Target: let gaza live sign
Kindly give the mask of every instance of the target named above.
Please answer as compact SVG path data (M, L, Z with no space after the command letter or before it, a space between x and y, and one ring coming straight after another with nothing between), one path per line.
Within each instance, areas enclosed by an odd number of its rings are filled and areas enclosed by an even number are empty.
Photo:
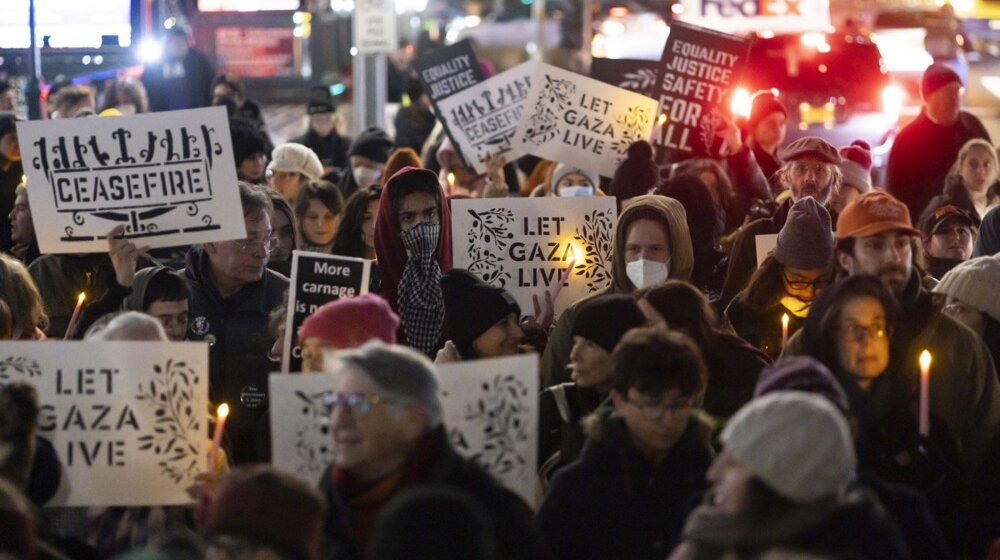
M227 115L224 107L209 108L118 117L104 117L20 122L17 129L28 186L27 190L41 253L82 253L107 251L106 234L118 225L125 225L125 235L138 246L165 247L246 238L246 229L241 209Z

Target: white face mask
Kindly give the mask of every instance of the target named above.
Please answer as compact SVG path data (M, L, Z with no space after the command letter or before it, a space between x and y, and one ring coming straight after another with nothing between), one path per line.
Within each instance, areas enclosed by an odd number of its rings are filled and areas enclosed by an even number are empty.
M590 196L594 196L594 190L592 186L586 185L566 185L558 188L558 196L563 197Z
M667 263L643 259L640 259L626 264L626 273L629 279L637 289L641 289L658 284L666 280L669 275L669 259Z
M365 188L371 185L380 183L382 173L382 169L378 168L362 167L354 167L352 173L355 181L360 188Z

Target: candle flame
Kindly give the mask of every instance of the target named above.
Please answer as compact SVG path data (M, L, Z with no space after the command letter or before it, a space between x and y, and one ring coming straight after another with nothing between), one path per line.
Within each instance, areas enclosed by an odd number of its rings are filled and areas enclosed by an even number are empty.
M789 317L787 313L783 313L781 320L782 326L786 328L788 327L789 323Z
M227 403L223 403L218 406L217 412L217 419L223 419L227 417L229 413L229 407Z
M570 263L571 267L575 262L577 258L577 254L575 249L571 244L569 247L569 257L568 262Z
M924 370L930 369L929 368L932 360L932 356L928 350L924 350L920 355L919 359L920 367Z
M667 121L668 117L666 113L663 113L659 116L658 121L658 125L662 125Z
M455 181L455 175L452 171L447 174L447 180L449 185L454 185Z
M78 305L81 305L85 300L86 296L85 292L80 292L78 296Z

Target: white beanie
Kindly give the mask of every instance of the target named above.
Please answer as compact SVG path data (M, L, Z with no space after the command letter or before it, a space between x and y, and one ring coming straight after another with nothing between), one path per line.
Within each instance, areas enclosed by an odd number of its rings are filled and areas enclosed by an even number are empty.
M958 264L943 276L933 292L950 296L990 316L996 321L1000 321L1000 297L993 291L1000 282L1000 259L996 256L975 258Z
M295 143L285 143L274 148L272 152L271 161L267 166L267 170L299 173L305 176L310 180L317 180L323 176L323 167L318 157L313 150L303 145Z
M594 172L585 170L562 163L559 163L553 168L550 183L553 194L556 194L556 187L559 181L567 175L575 173L585 176L589 181L595 190L600 186L600 176Z
M842 493L854 475L856 460L851 434L844 416L829 402L821 396L798 391L777 391L751 401L737 412L730 420L720 437L726 451L782 496L798 503L806 503Z

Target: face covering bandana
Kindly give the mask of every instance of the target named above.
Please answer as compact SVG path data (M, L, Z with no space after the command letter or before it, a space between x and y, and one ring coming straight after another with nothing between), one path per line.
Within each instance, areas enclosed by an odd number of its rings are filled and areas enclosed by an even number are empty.
M781 305L795 316L801 318L807 317L811 303L805 302L796 297L785 295L787 296L782 297L780 301Z
M441 269L435 256L435 252L440 232L440 225L425 222L401 233L403 243L410 255L401 276L398 288L398 305L406 339L409 345L427 354L434 352L437 348L444 319L444 302L441 287Z
M382 173L381 169L366 167L354 167L352 173L355 181L360 188L365 188L373 184L378 184L380 181Z
M568 185L558 188L558 196L563 197L592 196L594 195L594 191L593 187L585 185Z
M658 284L666 280L669 275L669 259L667 263L643 259L626 263L626 273L629 279L637 289L641 289Z
M401 239L405 248L411 256L420 257L428 257L433 256L437 247L441 227L439 223L434 223L424 222L410 229L401 232Z

